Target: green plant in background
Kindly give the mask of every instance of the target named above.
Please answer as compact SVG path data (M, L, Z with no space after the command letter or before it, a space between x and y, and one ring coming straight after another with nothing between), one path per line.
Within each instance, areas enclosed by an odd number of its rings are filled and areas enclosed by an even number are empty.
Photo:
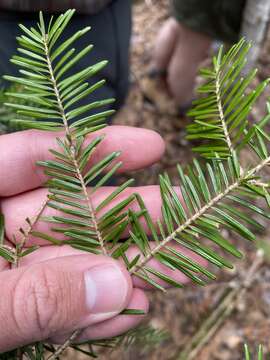
M251 360L251 356L250 354L249 347L245 344L244 348L245 354L245 360ZM263 360L264 358L263 353L263 349L262 345L260 345L258 350L258 354L256 359L259 360Z
M131 274L144 280L160 290L165 289L157 282L157 278L176 287L182 287L181 283L149 265L149 260L154 259L169 269L182 272L196 284L203 285L210 279L216 279L214 274L172 245L176 243L205 259L210 263L220 268L233 268L229 255L239 258L243 255L232 243L223 237L220 228L226 228L248 240L255 240L254 230L264 227L254 218L236 210L240 206L252 213L270 219L270 212L255 204L253 199L260 198L265 200L266 205L270 204L269 183L260 172L270 164L270 156L268 149L270 138L263 129L269 118L269 114L257 124L249 125L248 118L252 105L268 84L268 79L250 93L245 92L255 74L251 72L245 79L239 78L249 46L243 39L224 55L221 49L214 61L214 68L201 72L208 82L199 90L204 96L195 103L192 114L195 118L194 123L188 127L189 138L202 140L206 143L194 149L209 160L206 164L195 159L185 170L178 165L179 184L173 184L167 174L160 175L160 188L162 200L162 217L157 223L153 222L140 196L135 193L116 205L111 203L133 182L129 180L94 207L92 201L93 194L113 176L122 163L115 163L119 155L118 151L110 154L89 169L87 166L97 147L102 147L103 136L96 136L88 145L84 144L86 136L104 127L106 118L113 111L102 111L93 115L88 112L110 103L112 98L81 105L77 103L103 85L103 80L91 86L87 80L106 65L105 60L71 75L73 65L90 52L92 47L88 46L77 53L70 46L90 29L85 28L61 43L61 36L72 17L74 10L68 10L46 26L41 12L37 28L29 29L20 24L23 34L18 38L20 55L13 56L12 62L19 67L20 77L5 76L5 79L20 86L21 92L12 91L7 94L13 101L7 102L7 106L17 111L17 118L11 122L22 127L63 133L63 138L56 137L58 150L50 150L55 160L39 162L48 177L48 199L33 220L26 218L27 230L21 229L22 239L14 251L4 246L3 225L1 233L0 255L17 267L21 264L19 259L36 250L36 246L24 249L29 235L44 239L58 246L68 244L78 249L97 254L109 254L116 259L122 258ZM56 348L49 344L40 343L21 348L19 353L30 359L45 359L45 351L51 353L50 358L58 359L65 347ZM254 153L254 163L244 165L240 163L239 152L244 146ZM38 221L49 222L55 235L50 235L33 230ZM46 206L58 210L58 215L46 218L42 216ZM125 253L134 244L141 252L130 260ZM66 343L70 347L80 331L75 331ZM126 210L131 203L138 203L139 211ZM111 340L91 342L90 346L109 344ZM129 225L128 238L123 241L121 237ZM134 309L125 312L136 316L139 312ZM173 186L178 185L184 202ZM142 219L147 225L147 231L141 226ZM66 236L64 241L59 240L58 234ZM76 350L85 352L84 348L76 346ZM95 356L91 350L87 355ZM224 252L218 253L217 248ZM110 210L104 211L110 205Z

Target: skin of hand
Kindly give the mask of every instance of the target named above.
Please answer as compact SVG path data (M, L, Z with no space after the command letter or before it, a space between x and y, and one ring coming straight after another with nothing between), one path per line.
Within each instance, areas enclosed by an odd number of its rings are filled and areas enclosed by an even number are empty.
M174 98L178 106L184 106L188 104L192 101L196 75L200 64L207 56L211 45L212 39L206 35L193 31L177 21L175 18L171 17L164 23L159 32L156 39L152 62L152 67L163 72L165 69L167 74L166 79L168 89Z
M115 336L124 332L135 326L142 320L144 316L118 315L125 308L142 309L146 314L148 310L148 301L144 291L150 287L135 277L131 278L123 264L105 256L88 254L67 246L54 246L34 238L30 238L26 246L38 244L41 248L21 259L19 268L12 268L0 256L0 278L3 294L0 298L0 353L37 341L47 340L56 343L62 343L77 329L83 329L78 338L77 342ZM48 152L49 148L57 149L55 134L31 130L0 136L0 185L1 211L5 216L7 245L14 246L14 233L17 241L20 242L19 228L25 226L25 217L34 217L47 195L47 190L41 187L46 180L45 173L36 165L36 161L51 159L52 155ZM149 130L119 126L112 126L98 132L107 135L91 160L91 165L113 151L121 151L120 160L124 162L121 171L137 170L149 166L160 159L164 151L164 142L158 134ZM161 201L158 185L127 189L119 198L123 198L134 192L141 193L153 219L159 218ZM188 280L180 273L175 273L152 260L148 262L157 269L163 271L184 284ZM92 203L97 204L112 191L114 187L104 187L94 195ZM49 224L41 222L36 225L35 230L50 233ZM55 215L54 209L45 209L44 215ZM139 251L134 247L129 249L129 256L133 256ZM99 134L95 133L87 138L86 143ZM193 258L203 264L203 259Z

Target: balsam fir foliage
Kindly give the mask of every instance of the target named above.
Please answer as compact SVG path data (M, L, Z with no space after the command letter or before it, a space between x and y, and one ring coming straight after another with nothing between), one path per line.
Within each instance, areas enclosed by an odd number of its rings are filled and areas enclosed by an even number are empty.
M26 219L27 227L20 230L24 238L14 250L3 245L3 230L0 231L0 255L17 267L21 257L35 251L36 247L24 249L29 235L44 239L57 246L68 244L78 249L97 254L109 254L117 259L122 258L131 274L144 280L160 290L164 290L157 279L176 287L182 287L181 283L164 273L149 266L149 260L154 259L170 270L180 271L197 284L203 285L210 279L215 279L215 275L174 246L175 243L221 268L232 268L231 255L240 259L243 253L220 233L223 227L250 241L255 240L254 229L264 229L257 219L258 215L270 219L270 212L255 204L254 199L263 198L268 207L270 203L269 182L262 177L261 170L270 164L269 144L270 138L263 128L269 119L269 114L256 125L250 125L247 119L254 102L268 83L268 79L246 96L245 90L256 73L249 73L245 79L240 77L249 45L243 39L224 55L221 49L213 64L213 69L202 70L208 82L201 87L204 97L196 102L191 114L196 118L187 130L191 139L203 139L208 142L195 150L210 160L206 163L195 159L185 170L178 164L179 184L173 184L167 174L160 175L160 189L162 201L162 219L154 223L141 197L135 193L115 205L111 203L131 184L132 179L119 186L104 200L94 207L92 201L93 194L107 182L121 165L117 160L119 153L115 152L106 156L96 164L89 168L89 161L98 147L102 146L103 136L97 136L89 143L85 144L86 135L104 128L106 117L112 115L112 111L100 111L93 115L92 110L113 103L113 98L91 102L91 93L104 84L102 80L92 86L87 81L107 64L104 60L77 73L72 74L72 66L91 51L92 45L78 52L71 46L91 28L84 28L62 43L61 36L75 11L70 10L45 25L42 12L37 27L29 29L20 24L23 34L18 38L20 55L15 55L11 61L19 67L20 77L5 76L6 80L20 85L20 92L9 92L7 96L14 101L5 104L17 111L17 118L12 121L21 127L47 131L62 132L63 136L56 135L58 150L50 150L55 160L39 162L48 177L48 198L34 219ZM20 349L20 353L31 359L45 359L45 350L54 353L57 349L48 344L38 344ZM256 163L245 166L240 162L239 151L244 146L256 154ZM54 235L35 232L34 227L38 221L50 222ZM48 218L42 217L43 211L47 206L57 210L58 214ZM141 251L132 259L128 258L127 251L134 244ZM88 96L89 105L79 105L79 101ZM131 203L136 203L139 209L135 211L128 208ZM239 206L249 211L249 215L236 210ZM123 234L128 228L130 234L122 241ZM135 315L139 312L134 309L126 312ZM143 220L147 225L147 231L140 225ZM97 342L106 346L110 340ZM60 241L59 234L66 238ZM110 210L104 211L109 204ZM223 250L219 254L217 248Z
M189 113L190 117L194 117L194 122L187 126L188 139L193 140L202 140L204 143L192 149L207 158L214 158L217 154L222 158L227 159L241 144L242 140L246 138L246 133L249 128L248 117L256 101L265 89L269 82L269 78L261 83L252 91L248 90L257 73L257 69L251 70L244 78L242 74L247 61L246 57L250 48L251 44L242 39L225 54L222 45L217 55L213 60L213 69L201 69L200 74L206 81L196 90L204 96L193 102L193 108Z

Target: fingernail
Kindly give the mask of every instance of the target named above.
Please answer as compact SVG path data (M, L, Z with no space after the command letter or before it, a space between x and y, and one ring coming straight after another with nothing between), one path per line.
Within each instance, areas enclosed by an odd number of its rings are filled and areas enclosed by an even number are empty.
M128 282L120 268L118 266L109 264L111 265L103 265L95 266L85 273L86 302L88 308L90 313L94 314L117 313L122 310L126 302L126 298L128 293Z

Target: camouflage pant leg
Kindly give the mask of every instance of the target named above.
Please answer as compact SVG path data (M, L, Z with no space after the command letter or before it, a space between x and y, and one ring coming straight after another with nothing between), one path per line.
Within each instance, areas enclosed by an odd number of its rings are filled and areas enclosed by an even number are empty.
M192 29L206 34L215 39L222 40L226 42L235 42L239 39L239 30L240 32L243 11L245 6L246 0L173 0L173 12L178 21L184 24Z

